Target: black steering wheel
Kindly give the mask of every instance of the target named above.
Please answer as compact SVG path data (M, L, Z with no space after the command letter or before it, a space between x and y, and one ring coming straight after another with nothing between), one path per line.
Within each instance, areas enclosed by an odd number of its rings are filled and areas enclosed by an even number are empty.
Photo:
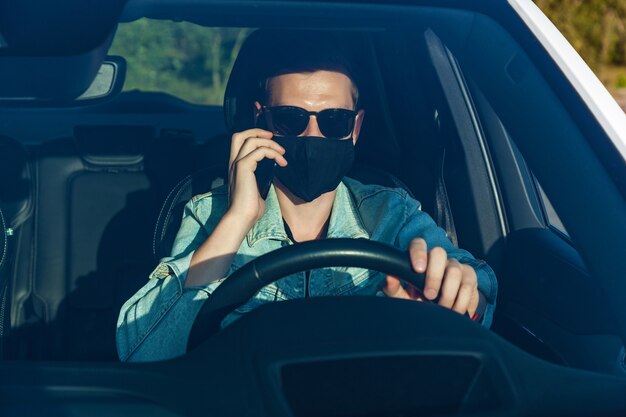
M337 266L359 267L390 274L410 283L419 289L423 289L425 276L414 271L411 265L408 253L389 245L371 240L342 238L311 241L287 246L261 256L251 261L236 271L218 287L206 301L197 315L192 327L187 347L188 352L218 332L222 321L226 316L249 300L263 287L291 274L312 269Z

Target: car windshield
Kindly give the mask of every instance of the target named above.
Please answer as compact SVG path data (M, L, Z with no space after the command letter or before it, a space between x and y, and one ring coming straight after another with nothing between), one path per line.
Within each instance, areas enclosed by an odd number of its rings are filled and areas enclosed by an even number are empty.
M7 361L73 366L78 362L113 369L133 384L153 371L156 384L171 384L199 363L215 368L203 389L223 377L224 386L236 386L235 379L250 381L251 403L278 396L299 416L329 413L338 391L354 399L341 415L363 415L390 405L376 396L383 379L424 389L398 416L432 400L430 410L503 410L512 405L517 382L508 381L506 354L491 357L491 350L512 349L567 368L626 376L622 318L615 296L622 282L605 283L597 233L604 231L608 253L615 254L623 202L614 196L626 189L624 165L612 127L614 106L606 90L591 96L578 80L593 76L583 62L570 63L544 34L561 35L534 5L526 14L505 2L492 8L456 2L445 8L438 5L330 4L314 2L254 3L172 2L130 1L109 38L85 54L53 56L59 65L50 69L81 82L79 74L96 74L92 60L107 56L121 68L123 83L98 100L77 101L42 86L42 97L0 97L0 221L5 237L0 243L0 356ZM442 250L442 272L453 266L475 278L465 289L476 292L475 304L466 303L460 315L447 316L461 298L429 297L413 284L425 282L432 270L420 272L412 255L417 237ZM316 264L316 247L305 254L281 252L265 264L248 265L251 261L305 241L330 240L373 241L395 248L399 255L374 246L367 265ZM210 262L228 261L210 281L190 281L193 259L217 229L224 231ZM187 354L189 336L203 306L223 284L226 289L193 353ZM391 259L422 278L401 279L402 298L388 294L395 271ZM284 165L276 155L255 160L252 171L236 171L253 151L274 152L278 143L288 156ZM307 68L316 43L337 47L324 67ZM329 195L324 218L311 208L303 225L292 221L294 212ZM330 77L337 96L304 88L320 74ZM255 204L235 204L235 189L245 177ZM322 261L359 252L359 247L339 246L318 256ZM284 84L324 102L286 96ZM458 382L448 397L435 395L454 377ZM301 39L310 49L288 50L289 39ZM404 366L425 378L398 377ZM390 324L398 318L416 324L408 329ZM135 368L124 362L152 361L159 363ZM216 398L216 410L233 398ZM228 280L230 276L242 278L240 287ZM310 404L309 392L324 400ZM297 72L284 63L297 60ZM333 384L314 383L332 377Z

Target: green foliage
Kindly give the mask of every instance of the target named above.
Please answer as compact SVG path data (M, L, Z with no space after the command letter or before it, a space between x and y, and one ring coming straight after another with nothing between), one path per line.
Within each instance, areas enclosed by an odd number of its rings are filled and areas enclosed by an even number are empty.
M553 22L603 81L608 82L617 88L618 81L613 77L614 71L611 70L617 66L626 66L626 0L533 0Z
M128 69L124 90L163 91L197 104L214 105L221 105L226 84L235 59L242 43L251 30L236 28L208 28L186 22L178 22L141 19L134 22L120 24L109 54L122 56L127 59Z

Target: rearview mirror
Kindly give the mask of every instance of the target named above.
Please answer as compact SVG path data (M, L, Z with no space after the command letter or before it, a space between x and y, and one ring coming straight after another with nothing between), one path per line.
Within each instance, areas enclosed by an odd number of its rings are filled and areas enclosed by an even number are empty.
M126 70L126 62L123 57L113 56L108 56L102 64L95 78L87 90L75 100L80 102L98 100L115 96L121 91L124 83Z
M21 107L68 107L88 105L110 100L117 96L122 90L124 84L126 72L126 62L123 57L115 56L108 56L102 61L92 52L78 56L28 57L0 56L0 106ZM103 63L97 68L98 62Z

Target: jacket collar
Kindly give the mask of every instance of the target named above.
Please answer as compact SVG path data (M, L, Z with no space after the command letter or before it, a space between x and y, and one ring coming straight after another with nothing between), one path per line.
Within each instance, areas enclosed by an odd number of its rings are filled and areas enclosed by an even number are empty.
M337 187L329 224L327 235L328 238L364 238L369 239L369 235L364 226L351 194L345 184L342 181ZM264 239L287 240L287 234L284 228L283 220L274 185L272 183L266 199L266 207L264 215L258 220L246 236L248 244L251 248L258 241Z

